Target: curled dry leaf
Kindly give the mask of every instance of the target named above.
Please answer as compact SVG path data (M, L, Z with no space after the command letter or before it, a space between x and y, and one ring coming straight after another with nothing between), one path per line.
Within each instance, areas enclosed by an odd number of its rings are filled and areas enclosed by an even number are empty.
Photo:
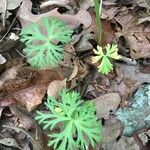
M114 112L118 107L120 103L121 99L118 93L108 93L110 94L106 94L102 96L98 97L94 99L93 100L95 104L96 109L98 117L99 118L109 119L110 111Z
M92 21L91 22L91 17L87 11L85 10L79 10L77 14L75 15L64 14L60 14L57 10L57 8L49 12L43 14L35 15L31 13L32 6L32 2L29 0L24 0L21 5L18 17L19 17L22 27L23 27L31 23L32 22L37 22L43 18L46 17L56 17L61 19L67 23L71 28L76 28L81 24L83 24L85 27L86 28L90 26Z
M17 126L20 127L21 127L27 130L31 129L35 129L36 125L36 121L28 114L30 113L27 113L27 111L21 107L16 106L14 105L10 105L9 108L14 117L16 118L17 122Z
M4 72L0 77L0 87L1 89L7 80L15 79L17 76L17 74L20 68L20 66L16 66L14 67L9 69Z
M6 61L6 60L0 53L0 73L3 71L4 65Z
M4 64L6 61L6 60L0 53L0 65Z
M15 147L20 149L20 148L18 144L15 139L11 138L3 138L5 139L0 139L0 144L2 144L6 146Z
M48 96L53 97L58 97L59 93L62 89L66 87L66 83L67 79L63 79L65 80L60 81L62 80L56 80L50 83L48 87L47 94Z
M40 8L44 8L49 6L54 5L64 6L68 4L69 2L69 0L54 0L52 1L51 0L43 2L40 6Z
M74 68L68 80L69 81L71 81L75 76L76 78L76 76L78 72L78 66L79 65L75 64Z

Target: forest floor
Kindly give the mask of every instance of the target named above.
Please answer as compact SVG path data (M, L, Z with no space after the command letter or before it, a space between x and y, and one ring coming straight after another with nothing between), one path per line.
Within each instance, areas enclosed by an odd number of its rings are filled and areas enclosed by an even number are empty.
M0 91L0 150L49 150L54 148L47 146L49 138L47 135L51 131L41 129L43 124L39 125L35 118L37 110L48 110L44 104L47 96L55 97L59 97L59 92L64 88L79 92L84 101L90 100L94 102L97 116L102 122L103 130L103 138L102 142L97 143L93 149L90 145L86 149L93 150L150 150L150 0L103 0L101 18L102 26L101 30L102 34L102 41L100 46L104 47L108 44L118 44L118 52L122 58L113 62L113 70L107 75L98 72L98 66L101 62L92 64L93 49L96 49L98 44L97 39L97 29L94 0L30 0L0 0ZM20 31L30 24L35 24L43 18L49 17L55 17L62 20L74 31L70 42L64 45L64 55L62 60L59 65L53 68L49 67L43 69L34 67L28 62L28 57L24 51L26 43L21 41ZM51 41L55 44L60 44L56 41Z

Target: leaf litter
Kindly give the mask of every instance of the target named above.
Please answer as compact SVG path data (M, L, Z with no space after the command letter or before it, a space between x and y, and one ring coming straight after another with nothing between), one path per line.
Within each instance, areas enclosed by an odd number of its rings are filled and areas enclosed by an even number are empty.
M149 140L148 136L149 132L148 128L142 128L129 137L123 136L122 133L124 128L124 124L120 122L116 116L115 112L119 109L128 108L130 103L129 98L139 87L145 83L150 83L150 39L149 12L150 4L148 0L123 1L113 0L103 0L102 16L101 16L103 28L103 38L102 45L106 45L110 43L118 43L119 54L123 58L117 61L113 70L107 76L97 73L96 68L99 64L92 64L91 58L94 54L92 49L97 47L96 37L97 33L96 19L94 11L94 3L90 0L81 0L41 1L38 3L28 0L21 1L17 0L14 1L8 0L8 6L4 11L4 3L1 3L0 8L2 23L0 23L0 31L7 33L2 42L7 43L5 47L1 42L0 51L0 108L0 149L9 149L17 147L18 149L51 150L47 146L49 131L43 132L40 127L33 118L37 109L46 109L43 104L47 95L57 97L62 88L66 87L70 89L80 92L82 97L87 100L91 99L95 104L98 118L103 120L103 129L104 141L96 145L97 150L101 148L105 150L119 150L130 149L134 150L143 149L148 149ZM49 17L51 16L59 18L67 23L74 31L72 41L64 47L64 58L58 67L54 69L39 69L31 68L26 62L22 50L24 45L14 44L8 40L12 31L17 35L19 30L29 24L37 22L44 17ZM10 21L9 15L14 19L14 23L11 28L7 32ZM2 26L5 20L6 28ZM18 17L16 22L14 13ZM0 37L3 38L3 33ZM16 56L15 52L17 52L17 58Z

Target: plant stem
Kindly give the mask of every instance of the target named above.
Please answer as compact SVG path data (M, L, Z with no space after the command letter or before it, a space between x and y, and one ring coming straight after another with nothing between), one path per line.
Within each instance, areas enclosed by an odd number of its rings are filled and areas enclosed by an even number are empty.
M97 41L99 45L101 45L102 39L102 29L101 18L102 4L102 0L100 0L100 2L99 4L99 0L94 0L95 8L96 15L97 29L98 34L97 35Z

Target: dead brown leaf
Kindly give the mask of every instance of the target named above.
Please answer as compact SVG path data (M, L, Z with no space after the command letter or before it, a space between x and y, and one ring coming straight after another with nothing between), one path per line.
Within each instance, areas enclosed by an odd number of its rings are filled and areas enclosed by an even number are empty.
M130 54L131 58L135 59L144 58L150 58L150 35L150 26L148 25L142 24L136 25L138 24L138 20L137 18L139 17L138 12L136 15L133 11L129 10L127 8L123 10L115 17L115 20L122 26L122 30L120 35L123 35L127 41L130 47Z
M120 105L123 106L125 106L127 103L127 101L126 101L131 94L142 84L145 83L149 83L150 81L150 76L149 74L145 74L140 71L138 66L131 66L123 64L117 64L117 68L118 68L120 73L118 75L114 81L111 81L111 87L106 91L109 92L118 92L121 97L122 101ZM119 78L122 73L123 77L121 80L119 79L119 83L117 79Z
M25 110L20 107L14 105L10 105L9 108L14 117L16 118L17 122L17 126L20 127L21 127L27 130L28 131L30 129L34 129L35 131L36 122L33 118L26 113Z
M19 17L20 21L22 26L23 27L33 22L35 23L41 20L42 18L47 17L53 17L51 16L59 18L66 22L71 28L76 28L81 24L83 24L85 27L86 28L90 26L92 21L91 18L91 17L87 11L86 10L82 10L82 9L78 11L79 12L75 15L64 14L60 14L57 10L57 8L49 12L43 14L35 15L31 13L32 3L30 0L24 0L22 3L21 8L20 6Z
M55 80L49 84L47 92L47 95L51 97L58 97L60 91L64 88L66 88L66 81L67 79L62 80L64 81L59 80Z
M150 65L145 65L141 67L140 66L140 70L142 73L149 74L150 74Z
M6 81L13 79L15 79L17 76L17 74L21 66L16 66L14 67L9 69L4 72L0 77L0 88L2 88Z
M48 87L49 83L55 80L62 80L62 78L59 71L54 69L48 70L43 70L38 71L27 67L27 68L20 69L20 74L19 72L20 78L27 78L25 77L29 78L25 80L21 79L12 80L14 81L12 82L8 82L3 88L2 94L1 97L0 106L8 106L11 104L16 103L26 107L28 111L32 111L34 109L40 104L42 103L42 100L45 94ZM31 76L28 76L29 75Z
M140 148L138 144L136 142L133 137L123 137L121 138L117 141L115 140L111 142L103 144L102 148L106 150L111 150L109 149L116 150L140 150Z
M123 128L121 124L115 117L111 116L110 119L105 121L105 124L103 128L103 134L104 140L103 138L103 143L107 143L112 141L116 139L121 133Z
M120 103L121 99L118 93L109 93L107 94L106 94L102 96L98 97L94 99L93 100L95 104L96 109L98 117L100 118L109 119L110 111L114 112L118 107Z

